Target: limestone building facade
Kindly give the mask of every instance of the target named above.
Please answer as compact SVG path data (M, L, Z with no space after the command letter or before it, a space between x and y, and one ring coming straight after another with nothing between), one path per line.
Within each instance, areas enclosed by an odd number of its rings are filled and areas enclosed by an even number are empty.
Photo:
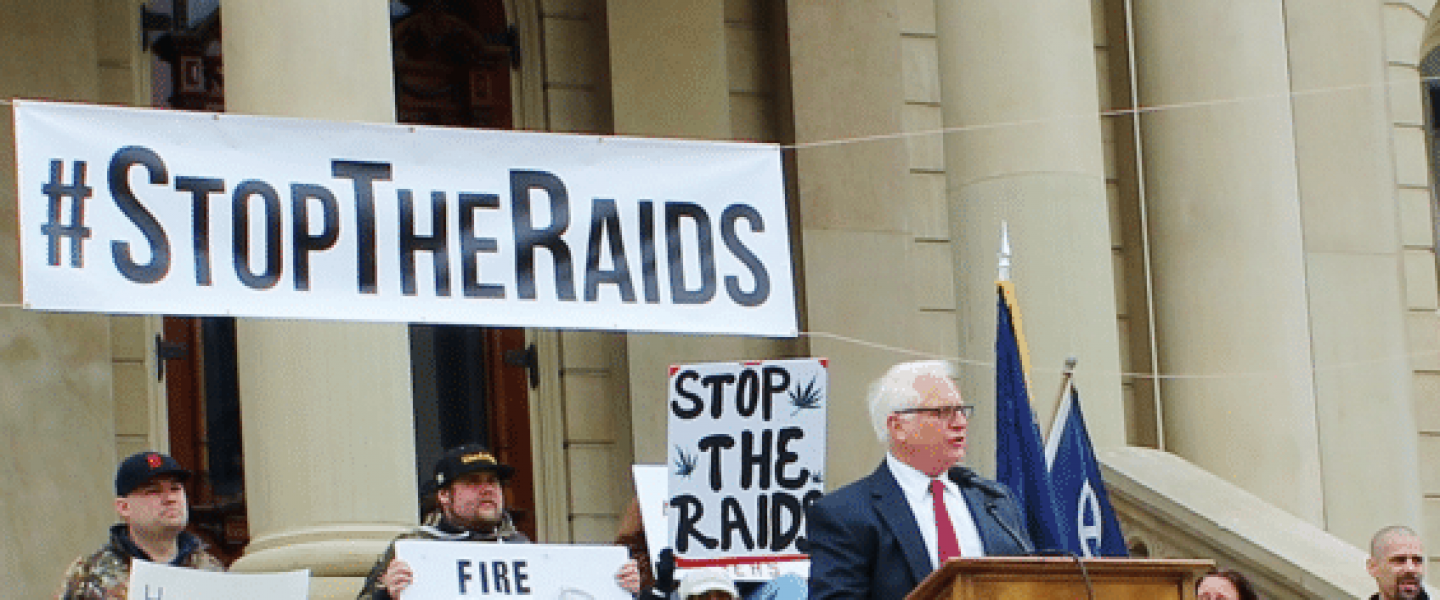
M964 395L977 405L969 463L993 471L994 278L1002 222L1008 226L1042 429L1067 355L1080 358L1077 378L1095 445L1102 449L1133 547L1150 555L1210 558L1252 572L1273 597L1368 596L1360 549L1379 526L1412 524L1440 547L1440 394L1440 292L1437 288L1434 111L1440 33L1433 0L1064 0L1036 3L983 0L147 0L0 0L0 99L37 98L366 122L472 123L513 129L768 142L784 147L801 337L780 339L542 330L431 329L393 325L244 320L216 325L154 316L52 314L24 309L20 284L11 119L0 121L0 426L12 457L1 469L0 568L16 577L15 597L52 594L69 559L98 545L113 516L109 482L118 459L137 449L193 445L197 470L219 473L228 457L243 467L243 492L214 483L213 497L244 500L238 515L215 504L215 536L238 538L236 570L312 569L314 598L349 598L385 540L417 520L421 466L455 436L479 436L525 467L518 493L535 536L547 542L608 542L631 495L630 464L665 462L663 380L668 364L820 355L831 360L829 486L864 476L882 456L862 407L865 383L896 361L939 356L957 361ZM411 18L469 22L470 49L438 57ZM225 372L232 376L230 417L178 413L206 408ZM458 75L469 94L450 103L417 100ZM179 341L175 327L229 341L223 350ZM449 393L469 385L485 405L446 404ZM172 379L188 367L200 385L181 392ZM194 352L189 367L169 359L178 344ZM458 433L444 429L461 412L472 423ZM244 436L222 445L223 423Z

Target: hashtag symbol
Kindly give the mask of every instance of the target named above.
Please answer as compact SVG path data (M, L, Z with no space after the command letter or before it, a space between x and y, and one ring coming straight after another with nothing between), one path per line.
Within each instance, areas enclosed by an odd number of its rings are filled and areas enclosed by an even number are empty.
M49 198L48 211L49 220L41 226L41 231L48 239L49 266L59 266L61 241L67 237L70 241L70 267L82 268L82 242L91 236L91 228L84 226L85 210L85 200L92 195L92 188L85 185L86 171L86 161L75 161L72 183L68 185L63 184L64 166L61 160L52 160L50 166L51 180L42 187L43 193ZM69 223L65 223L63 207L66 196L72 199L73 209Z

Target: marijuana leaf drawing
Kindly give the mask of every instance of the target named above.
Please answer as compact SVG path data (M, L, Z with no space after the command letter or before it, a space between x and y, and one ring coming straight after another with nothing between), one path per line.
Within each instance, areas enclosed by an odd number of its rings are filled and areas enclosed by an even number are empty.
M799 413L800 410L822 408L822 403L823 399L822 390L816 386L817 380L813 376L809 383L798 389L789 392L790 402L796 408L792 413L792 417Z
M676 470L676 474L682 477L689 478L696 469L698 461L698 457L687 453L683 448L676 446L676 450L678 457L675 464Z

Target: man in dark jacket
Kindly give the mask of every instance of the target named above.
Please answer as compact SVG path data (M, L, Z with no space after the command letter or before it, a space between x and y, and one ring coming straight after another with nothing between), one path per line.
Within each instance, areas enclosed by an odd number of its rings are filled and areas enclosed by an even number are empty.
M444 541L471 541L501 543L529 543L529 539L515 528L504 506L504 483L515 473L512 467L499 463L487 449L478 445L464 445L445 452L436 464L433 479L440 515L439 521L432 525L424 525L395 539L424 539ZM393 540L384 554L372 569L358 597L362 600L391 600L413 583L414 573L405 561L395 558ZM633 593L639 589L639 575L632 560L617 575L617 583Z
M825 496L810 506L806 516L810 566L809 600L892 600L904 597L941 564L950 558L1026 554L1032 547L1020 511L1004 485L981 478L959 464L965 456L969 406L963 403L947 364L939 360L897 364L871 386L869 400L872 423L889 452L876 470L870 475Z
M156 563L214 571L224 571L223 565L206 551L198 538L184 530L188 522L188 502L183 484L191 475L172 458L157 452L145 451L127 457L118 467L115 482L116 495L115 508L122 522L111 526L110 540L95 553L78 558L67 570L59 597L63 600L104 600L126 597L132 561L137 558Z

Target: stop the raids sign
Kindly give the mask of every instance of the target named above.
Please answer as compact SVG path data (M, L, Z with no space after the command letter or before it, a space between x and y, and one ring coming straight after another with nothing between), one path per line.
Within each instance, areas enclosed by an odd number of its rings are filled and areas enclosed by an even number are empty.
M804 534L804 509L823 494L828 373L823 358L752 362L712 363L672 367L669 379L669 544L684 565L803 558L799 546Z

